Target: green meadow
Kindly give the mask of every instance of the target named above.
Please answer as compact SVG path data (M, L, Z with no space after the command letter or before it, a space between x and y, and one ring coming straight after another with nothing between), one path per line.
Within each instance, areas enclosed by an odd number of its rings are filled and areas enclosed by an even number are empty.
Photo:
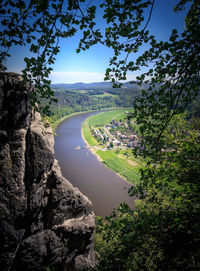
M105 151L101 150L97 150L96 154L100 157L105 165L112 170L131 183L135 183L135 182L139 181L140 177L140 168L144 167L143 166L142 162L139 160L132 157L131 159L123 158L119 157L122 155L116 153L114 150L107 150Z
M105 125L113 120L115 120L117 121L121 119L121 120L125 119L126 115L125 112L129 110L127 110L121 109L123 110L116 110L104 112L93 116L89 118L88 119L88 126L94 127L97 126L105 126Z
M97 97L102 98L106 97L111 96L115 97L115 95L108 93L104 92L104 94L99 94L93 95L93 97Z
M131 149L124 150L119 148L115 149L108 149L101 143L100 143L91 135L90 131L90 127L103 126L112 121L113 119L118 120L122 120L126 118L126 110L115 110L111 111L105 112L92 116L85 120L82 126L82 134L87 143L92 147L92 151L96 153L96 154L105 165L112 170L118 174L123 178L132 184L140 180L140 170L144 165L143 161L134 157Z
M86 142L91 146L97 146L99 144L97 140L91 135L90 130L88 123L88 122L90 118L89 118L85 120L82 125L82 134Z

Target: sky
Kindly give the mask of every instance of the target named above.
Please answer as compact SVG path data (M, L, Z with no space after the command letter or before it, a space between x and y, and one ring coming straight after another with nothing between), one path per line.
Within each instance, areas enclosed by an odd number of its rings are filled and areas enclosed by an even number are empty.
M53 66L53 70L50 76L52 83L71 83L82 82L86 83L95 82L100 82L104 81L104 73L109 64L109 60L113 53L112 49L106 47L101 44L96 45L85 51L81 51L78 55L76 52L80 38L80 32L77 35L71 38L60 40L60 53L56 56L56 60ZM176 28L178 31L182 32L184 27L184 19L186 11L181 12L177 14L173 12L173 7L177 4L177 0L155 0L155 4L150 22L148 28L152 34L156 35L157 39L163 40L167 40L170 34L172 29ZM16 46L10 50L11 56L7 61L8 71L11 71L20 73L24 66L24 57L29 56L28 48ZM97 23L102 27L106 26L105 22L100 18L102 14L98 11ZM139 73L128 73L126 81L134 80ZM130 60L135 60L138 55L132 55ZM141 50L141 52L147 49L146 44Z

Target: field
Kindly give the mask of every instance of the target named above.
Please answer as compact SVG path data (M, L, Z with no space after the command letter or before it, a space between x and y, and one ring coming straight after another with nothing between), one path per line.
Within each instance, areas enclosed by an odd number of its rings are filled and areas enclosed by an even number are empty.
M121 119L122 121L126 116L125 112L128 110L115 110L106 112L95 115L85 120L82 127L82 134L84 138L91 147L92 145L92 150L100 159L106 166L118 174L132 184L140 180L140 169L144 166L143 161L135 158L132 153L131 149L124 150L119 148L110 150L105 148L105 147L101 142L101 144L91 135L89 127L101 126L105 125L114 119L117 120Z
M140 177L140 173L139 169L143 167L143 166L142 162L137 159L132 158L134 157L128 159L126 158L121 158L121 155L117 154L115 151L111 150L104 151L100 150L99 150L95 153L98 155L99 155L105 165L125 179L129 182L132 183L139 181Z
M113 120L117 120L116 121L121 119L123 120L126 116L125 112L128 110L114 110L112 111L104 112L93 116L88 119L88 126L94 127L97 126L105 126L105 125Z
M99 144L98 143L96 139L91 135L90 130L88 124L88 120L90 119L87 119L83 122L82 127L82 134L87 143L91 146L95 146Z
M110 96L116 96L116 95L109 93L105 92L102 94L97 94L92 96L97 97L101 97L102 98Z

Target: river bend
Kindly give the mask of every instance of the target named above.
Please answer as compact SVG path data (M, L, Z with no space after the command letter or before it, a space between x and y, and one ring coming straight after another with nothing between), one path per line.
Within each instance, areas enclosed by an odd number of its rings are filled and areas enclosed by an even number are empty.
M90 152L82 138L81 133L81 125L84 120L95 113L86 113L74 116L66 120L58 126L56 131L57 135L55 137L55 156L59 163L63 175L76 187L92 201L95 215L102 216L102 217L110 215L113 209L121 203L125 202L132 206L133 206L133 199L128 194L128 189L130 185L116 174L106 167L105 167L103 163L99 162L96 156ZM79 150L75 147L80 146Z

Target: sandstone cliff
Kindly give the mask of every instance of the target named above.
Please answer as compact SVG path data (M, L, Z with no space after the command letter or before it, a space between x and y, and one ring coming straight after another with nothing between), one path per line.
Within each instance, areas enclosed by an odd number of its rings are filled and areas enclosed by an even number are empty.
M53 141L53 136L51 130L48 124L44 126L39 113L33 114L28 101L28 92L34 91L32 86L24 85L21 76L13 73L0 73L0 241L0 268L2 271L31 270L40 270L48 266L53 267L57 270L83 270L92 266L94 261L93 256L93 247L94 217L92 211L91 202L77 189L72 186L62 175L57 162L54 158Z

